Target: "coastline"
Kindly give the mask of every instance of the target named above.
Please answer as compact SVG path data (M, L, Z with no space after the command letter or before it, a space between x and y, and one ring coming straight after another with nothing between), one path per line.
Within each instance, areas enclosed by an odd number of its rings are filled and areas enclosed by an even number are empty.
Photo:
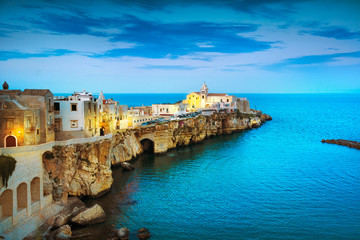
M190 119L173 121L165 124L147 127L136 128L115 134L111 139L106 139L91 143L76 144L65 146L54 146L52 151L54 158L45 160L44 172L49 176L44 178L44 185L49 187L48 191L52 192L55 200L63 205L67 205L68 197L73 196L97 198L108 192L111 188L113 181L111 168L121 166L127 162L135 160L144 152L143 146L141 142L142 136L149 137L149 133L154 133L154 154L159 154L164 153L171 149L174 149L202 142L208 138L220 135L228 134L254 128L257 128L267 121L271 120L271 116L257 111L256 114L247 115L227 114L218 114L215 116L203 116ZM75 172L70 173L71 169L75 169ZM92 178L96 174L96 179Z

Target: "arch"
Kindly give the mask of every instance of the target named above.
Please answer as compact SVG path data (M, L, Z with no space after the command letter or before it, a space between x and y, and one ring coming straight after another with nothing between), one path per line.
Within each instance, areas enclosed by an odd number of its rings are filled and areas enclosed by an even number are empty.
M0 196L0 219L13 216L13 191L10 189L6 189Z
M150 153L154 153L154 141L151 140L147 138L144 139L139 142L142 144L144 152Z
M12 135L7 135L6 137L5 135L4 141L4 145L5 149L7 147L17 147L17 140L16 136Z
M100 136L104 136L105 129L106 128L102 127L100 129Z
M154 134L152 133L146 133L148 134L144 134L138 137L137 137L140 142L145 139L148 139L154 142L155 141L154 138Z
M31 202L34 203L40 201L40 179L39 177L35 177L31 182L30 189L31 187Z
M17 210L18 212L25 208L27 208L27 184L25 183L21 183L17 188Z

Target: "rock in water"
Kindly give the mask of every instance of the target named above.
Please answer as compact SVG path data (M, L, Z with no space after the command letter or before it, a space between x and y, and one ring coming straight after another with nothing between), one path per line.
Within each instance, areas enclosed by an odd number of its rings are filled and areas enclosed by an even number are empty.
M116 231L116 235L122 240L128 240L129 238L129 229L125 227L117 230Z
M145 228L142 228L138 230L138 234L137 235L140 240L145 240L150 238L151 236L149 230Z
M98 223L105 221L106 214L101 206L97 204L94 205L94 206L85 210L81 212L71 219L71 222L81 225L90 225Z
M55 231L49 234L48 238L46 239L50 239L61 240L70 239L72 235L71 228L69 225L65 225Z
M126 162L121 162L121 167L125 170L130 171L134 169L134 168L130 163Z
M59 228L67 223L69 219L74 217L75 216L81 211L85 209L84 205L79 207L74 207L74 209L70 212L65 212L61 213L56 217L53 226Z

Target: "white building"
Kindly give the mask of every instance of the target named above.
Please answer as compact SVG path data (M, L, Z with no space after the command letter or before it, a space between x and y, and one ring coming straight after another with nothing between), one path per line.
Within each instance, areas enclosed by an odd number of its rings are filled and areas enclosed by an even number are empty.
M91 93L87 92L83 91L84 92L76 92L72 95L67 97L54 97L55 125L55 136L56 140L64 140L73 138L77 138L90 137L99 135L100 131L98 128L98 107Z
M173 104L169 103L159 104L152 104L152 114L155 116L169 116L185 114L186 113L187 105L181 101L180 101Z

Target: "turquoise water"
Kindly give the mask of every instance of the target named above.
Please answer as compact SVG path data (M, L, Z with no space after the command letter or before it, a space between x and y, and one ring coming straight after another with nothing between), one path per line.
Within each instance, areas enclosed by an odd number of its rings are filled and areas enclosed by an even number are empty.
M330 239L360 239L360 151L341 146L321 143L322 138L341 138L360 141L360 94L235 94L249 98L251 105L271 115L273 119L257 129L209 139L202 143L171 151L162 155L143 155L134 162L136 169L131 172L122 172L120 168L114 169L114 184L110 192L98 200L87 200L88 205L97 202L105 208L108 218L106 223L97 225L85 230L93 232L95 238L108 233L110 228L126 226L132 230L131 237L136 240L135 231L143 226L149 228L153 239ZM127 105L135 101L141 104L150 104L159 98L160 94L135 95L109 95ZM185 94L166 94L167 101L172 102L184 98Z

